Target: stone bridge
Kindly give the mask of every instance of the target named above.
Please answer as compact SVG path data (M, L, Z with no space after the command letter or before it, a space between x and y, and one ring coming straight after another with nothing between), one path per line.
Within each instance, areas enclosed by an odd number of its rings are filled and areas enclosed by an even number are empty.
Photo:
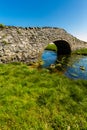
M26 28L10 26L6 26L4 27L0 27L0 63L16 62L18 61L28 63L33 61L37 61L40 57L46 47L49 43L53 43L57 46L58 50L58 54L68 54L75 50L83 48L87 48L87 43L78 39L75 37L66 32L64 29L56 28L45 27L41 28L37 27L31 28L32 27Z

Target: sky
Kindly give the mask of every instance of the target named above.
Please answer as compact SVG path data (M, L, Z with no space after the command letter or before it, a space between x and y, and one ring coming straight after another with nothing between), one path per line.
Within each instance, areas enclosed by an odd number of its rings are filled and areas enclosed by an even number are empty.
M47 26L52 27L56 27L65 29L67 32L80 39L84 41L87 41L87 0L0 0L0 23L7 25L27 27L38 27L36 26L42 27Z

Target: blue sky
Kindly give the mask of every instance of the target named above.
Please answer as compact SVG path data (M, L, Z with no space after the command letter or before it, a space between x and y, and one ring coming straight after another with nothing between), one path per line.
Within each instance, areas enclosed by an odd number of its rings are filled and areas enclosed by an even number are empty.
M29 27L30 26L49 26L63 28L68 32L80 39L87 41L87 0L0 0L0 23L2 23L6 25L22 26L26 27L25 26Z

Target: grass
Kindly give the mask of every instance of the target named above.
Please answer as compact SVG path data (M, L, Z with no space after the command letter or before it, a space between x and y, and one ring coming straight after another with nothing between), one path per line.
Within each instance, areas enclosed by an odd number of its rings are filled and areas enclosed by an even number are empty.
M75 50L77 51L72 52L72 54L85 55L87 55L87 48L82 48L84 49ZM58 51L56 45L54 44L48 44L48 45L45 49L47 50Z
M85 55L87 55L87 48L82 48L84 49L75 50L77 51L72 52L72 54ZM48 44L48 46L44 49L48 50L57 51L57 48L55 44Z
M44 49L48 50L57 51L57 48L55 44L48 44L48 46Z
M5 26L4 24L0 24L0 28L2 29L6 27Z
M38 71L37 69L33 68L30 67L24 64L19 63L15 63L13 64L0 64L0 130L69 130L67 129L74 130L87 130L87 81L80 80L74 81L75 80L70 80L64 76L57 73L50 73L48 70L44 69Z
M76 50L75 52L72 52L79 55L87 55L87 48L83 49Z

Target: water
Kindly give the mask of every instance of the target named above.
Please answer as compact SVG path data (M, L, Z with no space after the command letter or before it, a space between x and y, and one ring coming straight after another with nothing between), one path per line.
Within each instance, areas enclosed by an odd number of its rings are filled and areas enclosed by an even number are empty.
M80 58L80 59L75 61L70 67L67 67L67 69L65 73L66 76L72 79L86 79L87 81L87 57L82 57L84 58Z
M62 64L61 68L62 67L66 67L64 69L65 69L64 74L65 75L70 78L73 79L86 79L87 81L87 56L83 56L73 55L69 56L71 57L65 58L65 56L61 58L56 56L58 55L57 54L56 52L52 51L45 50L43 54L42 53L42 58L44 62L43 66L41 67L48 68L51 64L55 64L57 60L57 58L59 58L58 59ZM63 70L63 68L61 69ZM61 59L61 62L60 60Z
M47 68L48 67L52 64L55 64L57 57L57 53L53 51L51 51L45 50L43 54L42 53L42 58L44 62L43 67Z

